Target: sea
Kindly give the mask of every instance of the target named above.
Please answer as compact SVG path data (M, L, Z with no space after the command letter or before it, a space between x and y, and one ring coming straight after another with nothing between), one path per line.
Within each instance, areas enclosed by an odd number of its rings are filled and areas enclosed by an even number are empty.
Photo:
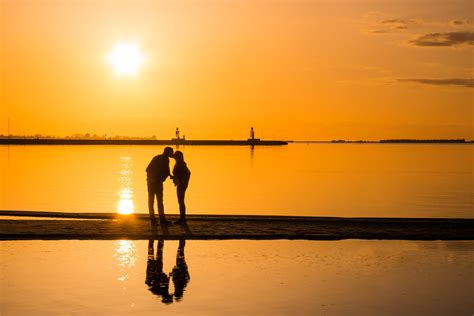
M473 146L469 144L375 144L291 143L285 146L183 146L173 149L182 151L192 175L186 195L187 214L272 215L350 217L457 218L473 218ZM163 151L164 146L119 146L115 145L71 146L11 146L0 146L0 209L41 211L111 213L147 213L146 167L152 158ZM169 178L164 185L165 213L179 214L175 187ZM171 159L170 168L175 163Z

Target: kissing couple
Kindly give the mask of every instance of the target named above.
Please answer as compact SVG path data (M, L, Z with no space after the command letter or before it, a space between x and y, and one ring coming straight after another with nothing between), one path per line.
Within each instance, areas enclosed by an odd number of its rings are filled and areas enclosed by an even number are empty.
M179 224L184 224L186 221L185 193L188 186L191 173L186 164L183 153L180 151L173 152L173 148L169 147L165 147L162 154L155 156L151 161L146 169L147 175L148 201L148 207L151 224L156 226L157 222L154 213L154 200L156 196L160 224L170 225L172 223L165 218L163 199L163 183L169 176L173 181L173 182L176 187L180 216L179 220L174 223ZM175 163L172 174L170 173L169 158L175 159Z

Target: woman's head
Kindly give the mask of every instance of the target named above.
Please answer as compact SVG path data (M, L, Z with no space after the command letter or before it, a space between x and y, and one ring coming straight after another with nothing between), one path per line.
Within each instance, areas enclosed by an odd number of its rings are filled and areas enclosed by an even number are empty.
M175 151L173 157L176 161L184 161L184 156L182 152L178 150L179 151Z

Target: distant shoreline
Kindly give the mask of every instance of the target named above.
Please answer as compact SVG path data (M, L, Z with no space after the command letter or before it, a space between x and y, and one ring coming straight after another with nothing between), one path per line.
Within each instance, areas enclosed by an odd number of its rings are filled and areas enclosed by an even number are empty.
M375 141L357 140L359 141L339 140L324 141L278 140L264 140L258 139L236 140L196 140L174 139L168 140L146 139L122 139L108 138L104 139L88 138L38 138L28 137L22 138L18 137L10 138L0 138L0 145L164 145L177 146L181 145L198 146L278 146L287 145L290 143L314 143L337 144L474 144L474 141L467 141L464 139L390 139Z
M352 144L470 144L474 143L471 139L471 141L463 139L385 139L383 140L374 141L362 140L351 141L349 140L342 140L320 141L299 141L297 140L288 142L292 143L322 143L345 144L347 143Z
M328 217L218 215L188 215L188 225L157 226L152 230L147 214L122 215L111 213L79 213L16 211L0 210L0 240L65 240L69 239L86 240L103 240L126 239L140 240L153 239L185 239L208 240L243 239L263 240L282 239L325 240L360 239L415 240L474 240L474 219L426 218L362 218ZM176 220L178 215L168 215L168 219Z

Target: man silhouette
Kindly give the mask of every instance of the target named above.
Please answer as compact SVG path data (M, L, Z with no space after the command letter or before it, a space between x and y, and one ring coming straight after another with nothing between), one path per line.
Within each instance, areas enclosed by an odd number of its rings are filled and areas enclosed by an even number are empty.
M171 304L173 301L173 296L169 292L169 276L163 272L163 254L164 240L158 240L158 246L157 251L155 257L154 250L154 240L149 240L148 247L148 256L145 282L148 286L150 291L155 295L162 297L162 302L165 304Z
M148 206L151 224L154 225L157 223L154 214L154 197L156 196L157 201L159 218L161 224L169 224L170 222L166 220L164 211L163 196L163 183L170 175L169 158L173 156L173 149L170 147L165 147L163 153L154 157L151 161L146 169L147 175L148 199Z

